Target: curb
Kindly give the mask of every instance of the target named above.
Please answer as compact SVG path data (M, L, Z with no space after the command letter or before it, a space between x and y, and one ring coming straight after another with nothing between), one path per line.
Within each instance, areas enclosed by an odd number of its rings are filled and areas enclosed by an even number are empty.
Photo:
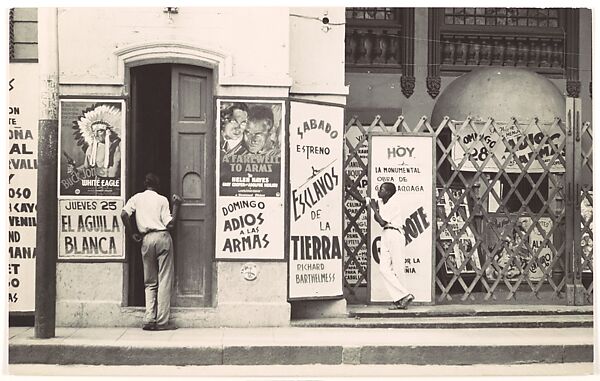
M208 347L172 346L152 347L140 346L45 344L10 344L9 349L9 364L108 365L262 365L347 364L359 365L367 364L446 365L555 363L593 362L593 345L524 345L428 346L338 346L295 346L291 345L271 346L242 346Z
M376 318L357 318L353 319L337 320L329 319L326 321L304 320L297 320L292 322L291 326L295 327L312 328L395 328L418 329L445 329L468 328L593 328L593 318L577 320L552 320L544 321L536 320L528 321L516 320L496 321L472 319L472 321L465 320L461 321L454 320L450 322L442 319L434 320L404 318L386 319L379 320Z

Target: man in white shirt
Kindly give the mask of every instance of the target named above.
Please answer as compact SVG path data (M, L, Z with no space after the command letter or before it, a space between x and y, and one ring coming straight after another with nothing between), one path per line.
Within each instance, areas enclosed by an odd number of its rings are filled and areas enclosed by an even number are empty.
M390 182L384 182L380 187L378 194L380 202L367 198L366 203L370 206L373 211L375 220L383 227L380 249L380 261L379 268L391 297L392 297L393 303L390 309L394 310L399 309L406 309L409 304L414 300L414 297L404 285L403 281L405 277L404 264L404 255L402 241L402 232L401 228L403 221L401 213L403 209L402 201L396 193L396 186Z
M152 173L145 175L144 183L146 190L131 197L124 206L121 215L127 234L133 233L130 216L135 212L137 226L140 233L135 233L131 235L134 241L143 243L141 250L142 256L144 277L146 310L142 330L159 330L176 329L169 325L171 291L174 277L173 254L173 243L169 232L174 228L182 198L174 193L173 198L173 215L170 214L168 199L156 192L159 186L159 177Z

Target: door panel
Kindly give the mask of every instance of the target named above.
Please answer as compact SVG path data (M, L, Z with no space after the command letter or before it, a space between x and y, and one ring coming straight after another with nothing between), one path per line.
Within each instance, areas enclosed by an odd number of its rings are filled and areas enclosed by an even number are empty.
M211 71L207 69L174 64L172 72L171 169L171 190L184 198L180 211L180 216L174 236L175 246L175 287L172 301L174 306L189 307L205 306L210 304L211 265L214 248L214 208L215 170L214 166L215 144L215 129L212 123L212 85Z
M203 135L198 134L188 133L180 133L178 137L179 141L178 150L186 154L179 157L179 167L182 171L181 176L182 180L181 195L187 199L192 199L205 204L207 201L202 199L202 195L207 194L203 188L207 182L202 180L206 171L204 169L206 162L199 147L205 147L206 143Z

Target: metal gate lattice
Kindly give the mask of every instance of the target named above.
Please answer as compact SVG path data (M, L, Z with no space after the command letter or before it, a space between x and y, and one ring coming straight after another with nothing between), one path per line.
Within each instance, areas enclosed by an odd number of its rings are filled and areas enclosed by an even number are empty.
M565 172L574 166L566 157L567 133L564 122L557 118L552 123L543 123L535 118L527 122L514 119L504 122L475 120L455 121L446 118L434 129L425 116L411 129L400 115L394 125L385 126L378 117L366 128L354 117L346 124L345 167L345 253L344 270L347 295L354 295L367 281L367 240L366 207L351 194L366 196L368 172L368 132L425 132L434 134L437 142L436 214L436 260L435 273L436 303L509 303L513 302L536 303L564 303L568 276L567 224ZM581 186L581 228L575 238L582 243L575 248L579 250L587 303L592 302L592 262L593 220L591 216L592 195L591 181ZM592 144L582 144L581 165L592 175ZM592 141L591 125L586 123L581 130L581 141Z
M577 130L575 134L575 155L578 161L576 163L576 177L578 201L577 204L578 210L575 214L576 220L575 225L581 228L576 230L575 243L575 251L578 262L581 263L580 271L585 303L589 304L593 304L593 136L592 125L588 122L581 127L581 131Z
M357 116L351 118L345 127L344 162L344 183L347 190L344 194L344 227L343 236L344 254L343 281L346 298L351 301L359 301L365 297L358 295L358 290L368 282L367 259L367 247L368 243L367 228L367 212L366 205L359 200L355 198L354 194L358 194L364 198L367 194L368 168L368 134L374 132L392 133L396 130L401 118L392 126L387 126L382 122L380 117L376 117L370 125L363 126Z

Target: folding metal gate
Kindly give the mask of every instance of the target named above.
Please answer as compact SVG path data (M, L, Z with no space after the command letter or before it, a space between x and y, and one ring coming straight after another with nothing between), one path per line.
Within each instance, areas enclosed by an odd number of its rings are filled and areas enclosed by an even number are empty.
M372 132L428 132L434 134L437 140L436 217L436 262L435 271L436 303L486 303L577 304L591 303L593 290L592 250L593 232L592 145L593 137L590 123L581 124L578 100L573 100L568 108L567 121L556 118L551 124L534 119L527 121L514 119L509 121L477 120L453 121L447 118L433 129L425 116L411 129L400 115L394 125L386 126L378 116L369 126L364 126L353 116L346 125L345 167L345 259L344 263L346 296L349 302L365 302L364 287L367 282L367 209L352 194L366 195L368 172L368 135Z

